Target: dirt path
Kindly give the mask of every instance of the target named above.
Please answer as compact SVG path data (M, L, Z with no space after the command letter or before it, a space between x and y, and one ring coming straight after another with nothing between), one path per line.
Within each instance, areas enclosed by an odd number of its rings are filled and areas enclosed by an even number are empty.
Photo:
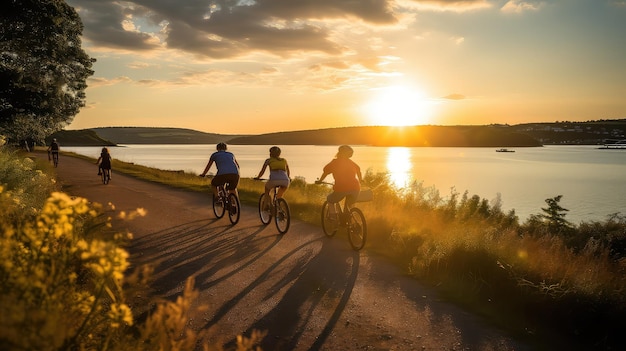
M69 194L84 197L93 202L114 204L116 213L142 208L147 210L147 216L128 222L115 222L133 233L135 238L131 248L131 262L135 265L150 263L156 266L154 289L164 297L173 299L181 292L188 276L195 276L201 302L209 306L208 310L194 317L190 324L199 329L210 328L209 342L231 342L239 334L246 334L255 329L268 331L261 347L265 350L528 350L532 348L515 341L472 315L439 299L434 291L403 275L394 267L365 250L359 253L352 251L345 237L326 238L319 227L295 221L286 235L278 236L274 225L262 226L255 207L244 206L240 222L232 227L227 218L215 220L210 208L209 195L188 192L143 181L114 172L110 185L101 185L95 165L83 160L62 155L57 173L62 189Z

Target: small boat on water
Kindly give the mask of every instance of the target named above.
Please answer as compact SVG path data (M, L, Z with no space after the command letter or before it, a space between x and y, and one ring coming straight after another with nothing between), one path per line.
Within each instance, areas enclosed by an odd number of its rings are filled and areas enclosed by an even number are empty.
M598 148L600 149L626 149L626 139L621 139L623 140L606 140L609 141L602 146Z
M510 150L505 148L499 148L501 149L496 149L496 152L515 152L514 150Z

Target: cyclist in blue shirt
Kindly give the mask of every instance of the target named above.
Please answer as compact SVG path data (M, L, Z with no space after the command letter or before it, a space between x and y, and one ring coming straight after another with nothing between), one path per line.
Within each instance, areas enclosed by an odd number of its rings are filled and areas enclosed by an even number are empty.
M232 153L227 151L227 145L221 141L216 147L217 151L212 154L206 167L200 176L204 177L214 163L217 168L217 173L212 179L211 183L213 190L214 196L217 196L217 187L222 185L228 183L227 189L229 192L237 195L237 188L240 176L239 173L239 165L235 157Z

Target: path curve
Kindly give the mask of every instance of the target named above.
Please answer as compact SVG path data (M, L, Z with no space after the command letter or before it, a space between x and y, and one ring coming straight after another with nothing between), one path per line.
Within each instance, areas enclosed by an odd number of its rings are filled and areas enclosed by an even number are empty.
M113 218L121 212L144 208L148 215L129 222L114 221L115 226L128 229L135 236L130 248L132 266L150 263L155 265L155 280L152 288L163 297L173 299L181 293L188 276L195 276L200 295L199 302L209 305L208 310L196 314L190 323L196 329L210 329L206 342L231 342L239 334L249 335L252 330L264 330L269 333L260 346L265 350L531 350L529 346L519 342L487 324L479 318L439 299L435 291L404 275L394 266L366 251L354 252L345 237L326 238L319 227L293 220L288 234L279 236L274 225L262 226L255 207L243 205L240 223L232 227L226 217L216 221L210 207L210 195L185 191L141 180L114 172L110 184L104 186L97 175L97 166L82 159L61 155L57 176L63 191L105 205L112 203L116 209L110 211Z

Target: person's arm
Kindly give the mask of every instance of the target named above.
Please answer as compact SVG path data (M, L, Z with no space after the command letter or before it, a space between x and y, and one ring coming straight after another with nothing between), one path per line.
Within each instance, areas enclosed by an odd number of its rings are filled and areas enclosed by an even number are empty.
M102 159L102 156L101 156L97 159L96 164L99 164Z
M330 161L332 162L328 164L323 168L323 172L318 181L321 182L331 173L331 167L330 167L333 161Z
M262 177L265 172L265 171L268 166L268 160L266 160L263 164L261 169L257 177L256 178L258 179Z
M202 174L200 176L204 177L206 175L213 163L213 159L210 159Z
M286 171L289 179L291 179L290 175L290 171L289 166L286 160Z
M318 180L320 182L321 182L327 177L329 173L324 171Z

